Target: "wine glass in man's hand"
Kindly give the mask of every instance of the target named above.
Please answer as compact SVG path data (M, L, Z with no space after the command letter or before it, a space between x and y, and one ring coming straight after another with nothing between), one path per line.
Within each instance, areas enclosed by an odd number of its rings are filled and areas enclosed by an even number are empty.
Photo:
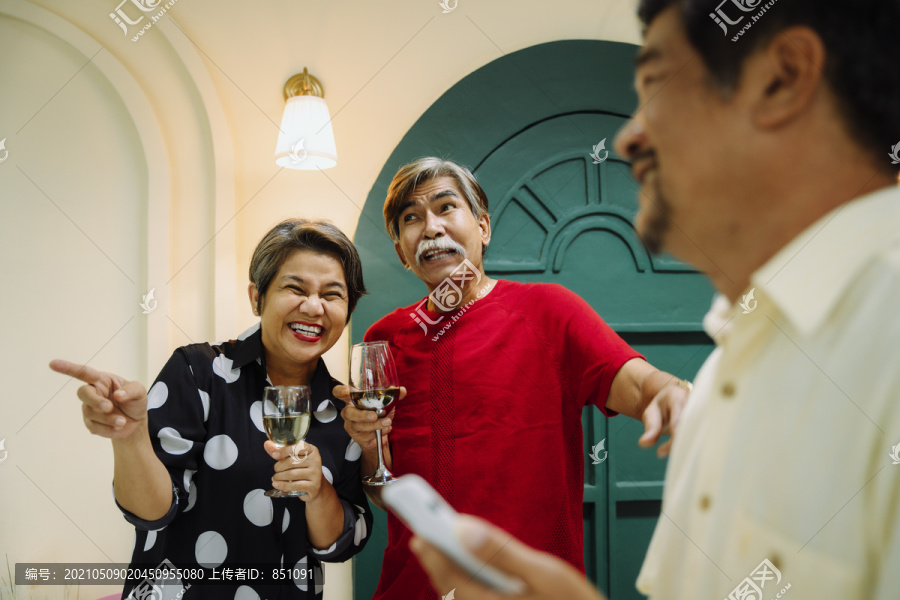
M395 365L388 343L384 341L355 344L351 349L350 364L350 398L353 405L359 410L374 411L380 418L386 414L386 410L401 393ZM387 485L395 479L384 463L381 435L381 430L377 430L378 468L374 474L363 478L363 484L374 486Z

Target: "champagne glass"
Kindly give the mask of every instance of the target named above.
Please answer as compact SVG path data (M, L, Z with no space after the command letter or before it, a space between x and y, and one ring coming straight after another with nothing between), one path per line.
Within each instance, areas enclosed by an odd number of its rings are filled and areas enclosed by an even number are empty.
M399 395L399 382L394 361L388 344L385 340L358 344L351 347L350 366L350 398L354 406L360 410L374 411L381 418L387 413L386 409ZM381 430L377 430L378 468L374 474L363 478L363 483L372 486L380 486L388 484L396 479L384 465Z
M264 428L269 439L280 448L294 445L304 440L309 430L311 413L310 388L304 384L296 386L272 386L264 388L263 407L263 420ZM294 497L306 495L306 492L296 491L284 491L272 489L264 493L269 497Z

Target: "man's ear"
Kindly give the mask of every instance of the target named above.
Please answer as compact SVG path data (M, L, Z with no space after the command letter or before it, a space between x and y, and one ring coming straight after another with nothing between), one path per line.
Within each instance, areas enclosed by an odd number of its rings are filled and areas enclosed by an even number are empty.
M412 269L404 256L399 243L395 242L394 247L395 251L399 258L402 265L407 269Z
M754 123L762 129L776 129L788 124L808 111L823 86L826 51L823 41L815 31L805 26L795 26L782 31L759 52L747 58L740 84L743 93L751 92L752 111Z
M482 245L485 246L489 245L491 238L492 233L491 230L490 215L486 212L478 218L478 223L481 230L481 237Z

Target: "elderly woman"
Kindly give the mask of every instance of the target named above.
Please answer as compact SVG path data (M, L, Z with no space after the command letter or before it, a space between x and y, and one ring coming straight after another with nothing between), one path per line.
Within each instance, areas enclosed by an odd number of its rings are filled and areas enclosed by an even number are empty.
M266 584L248 579L227 584L188 582L164 588L164 597L258 599L322 597L321 561L344 562L363 548L373 521L360 483L359 462L361 450L345 431L337 404L330 396L335 384L321 356L337 342L360 296L365 293L359 257L349 238L327 221L287 220L272 228L259 243L250 262L250 306L261 322L234 340L219 344L194 344L176 349L148 393L140 383L56 359L50 367L87 383L78 390L86 426L91 433L112 439L114 458L114 492L118 507L137 530L131 564L157 565L166 561L181 569L253 566L265 570ZM278 449L264 434L261 406L264 386L309 384L311 390L313 415L304 450L290 457L287 449ZM150 584L139 579L127 582L124 596L144 598ZM272 500L263 494L272 486L283 491L303 491L303 497Z

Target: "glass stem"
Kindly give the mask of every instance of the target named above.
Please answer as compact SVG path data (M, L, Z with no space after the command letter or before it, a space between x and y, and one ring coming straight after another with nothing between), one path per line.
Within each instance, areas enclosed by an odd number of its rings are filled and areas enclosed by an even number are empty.
M377 437L378 466L374 476L379 477L383 476L386 468L384 461L383 455L382 442L382 433L380 429L376 431Z

